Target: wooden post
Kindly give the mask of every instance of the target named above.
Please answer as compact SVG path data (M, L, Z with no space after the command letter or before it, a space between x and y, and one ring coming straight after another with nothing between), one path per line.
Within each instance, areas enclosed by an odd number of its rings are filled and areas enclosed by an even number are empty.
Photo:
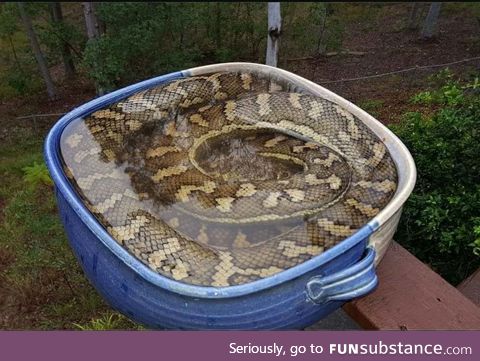
M281 32L281 23L280 2L268 2L268 31L267 44L266 61L266 65L277 67L278 62L279 39Z

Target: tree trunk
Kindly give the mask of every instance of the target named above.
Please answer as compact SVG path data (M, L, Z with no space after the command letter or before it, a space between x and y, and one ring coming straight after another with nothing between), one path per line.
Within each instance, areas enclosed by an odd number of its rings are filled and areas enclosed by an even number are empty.
M248 2L246 2L247 23L247 27L246 32L248 35L247 40L248 38L248 42L250 45L250 55L252 58L259 55L256 52L254 40L255 36L254 31L254 21L252 15L252 3Z
M71 52L68 43L62 39L61 42L61 51L63 63L64 64L65 74L67 78L72 78L75 74L75 68ZM63 16L60 2L55 2L50 4L53 22L57 24L63 24Z
M441 6L441 2L433 2L435 3L431 3L427 16L425 20L421 34L422 39L423 38L428 39L432 38L435 34L437 24Z
M327 4L325 4L323 19L322 24L320 28L318 40L316 53L319 54L324 54L326 51L326 45L322 43L327 21Z
M95 4L92 2L83 2L84 15L85 19L88 39L95 39L99 37L101 33L100 29L101 27L99 22L95 13Z
M415 2L412 5L408 22L408 28L411 29L416 29L418 25L417 23L418 21L417 17L418 18L421 3Z
M20 64L15 47L12 39L11 35L8 35L8 38L9 42L14 58L15 63L18 69L18 70L23 71L23 70Z
M33 51L38 65L47 89L47 92L50 100L54 100L58 98L57 90L53 82L46 62L42 52L35 33L33 27L32 23L28 14L25 8L25 3L17 2L20 14L24 25Z
M278 63L279 38L281 33L281 23L280 2L268 2L268 34L267 41L266 64L268 65L276 67Z
M220 4L218 1L216 4L216 13L215 32L215 37L216 47L218 51L221 46L221 9Z
M102 25L99 21L96 15L95 10L95 3L89 2L83 2L82 5L83 5L86 27L88 39L89 42L96 41L100 36L104 30ZM105 89L96 81L95 86L97 95L105 95ZM96 63L94 66L97 67Z
M232 49L237 49L238 40L239 34L239 32L237 28L234 28L234 35L232 40L231 38L231 43L230 45ZM241 11L242 3L238 2L236 5L235 14L235 19L240 19L241 15Z

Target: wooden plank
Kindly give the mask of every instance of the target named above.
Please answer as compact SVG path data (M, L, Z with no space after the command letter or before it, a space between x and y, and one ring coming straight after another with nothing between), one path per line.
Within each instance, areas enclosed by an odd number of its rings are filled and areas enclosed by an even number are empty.
M478 306L480 307L480 268L461 283L457 288L458 290Z
M377 290L363 298L347 303L343 308L351 317L365 329L416 330L480 330L480 308L428 267L397 243L393 242L377 269L379 284Z

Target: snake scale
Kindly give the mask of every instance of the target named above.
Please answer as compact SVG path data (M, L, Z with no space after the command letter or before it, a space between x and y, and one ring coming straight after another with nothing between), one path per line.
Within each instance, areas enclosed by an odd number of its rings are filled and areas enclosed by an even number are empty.
M396 169L385 144L357 118L336 104L320 97L290 89L287 84L250 72L221 72L176 80L142 91L69 124L62 134L61 149L65 172L88 208L115 240L150 268L166 277L190 284L219 287L242 284L273 275L303 262L325 251L352 234L376 215L392 199L397 183Z

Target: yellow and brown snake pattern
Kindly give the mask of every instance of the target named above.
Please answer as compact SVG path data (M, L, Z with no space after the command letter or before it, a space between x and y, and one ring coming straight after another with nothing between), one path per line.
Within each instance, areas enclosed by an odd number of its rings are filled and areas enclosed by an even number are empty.
M387 148L377 136L357 118L339 106L325 99L304 93L290 91L287 85L250 73L223 72L177 80L138 93L69 124L62 134L61 149L65 172L88 208L115 240L150 268L167 277L190 284L219 287L242 284L272 275L299 264L325 251L352 234L371 219L389 202L396 190L397 172Z

